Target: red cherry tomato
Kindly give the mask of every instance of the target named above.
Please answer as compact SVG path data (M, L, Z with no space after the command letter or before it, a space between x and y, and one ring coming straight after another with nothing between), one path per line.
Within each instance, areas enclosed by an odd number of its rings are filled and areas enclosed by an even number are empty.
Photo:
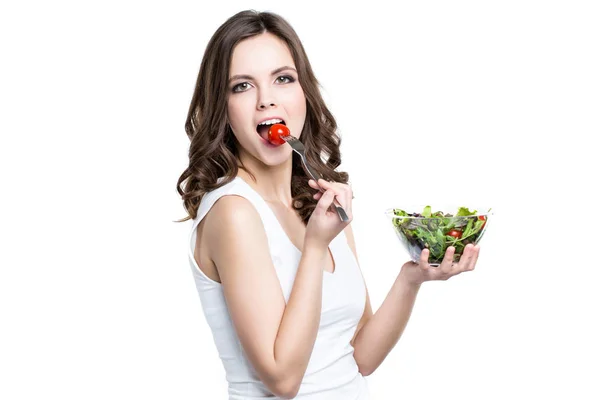
M290 131L288 127L282 124L274 124L269 128L268 133L268 138L269 142L275 145L280 145L286 142L285 141L281 137L290 136Z
M452 229L446 234L449 236L451 236L457 239L460 239L462 236L462 231L457 229Z

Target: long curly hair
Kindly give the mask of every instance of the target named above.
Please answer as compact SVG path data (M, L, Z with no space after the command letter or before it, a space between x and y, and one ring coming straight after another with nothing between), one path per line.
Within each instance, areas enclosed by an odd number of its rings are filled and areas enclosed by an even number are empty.
M185 131L191 142L189 150L189 165L178 179L177 190L189 215L177 223L196 218L199 205L205 194L232 181L237 176L239 167L252 175L240 162L236 139L227 122L227 88L233 51L236 45L243 40L267 32L273 34L285 42L290 51L297 69L299 82L305 94L307 114L300 138L306 149L306 156L311 166L327 180L348 183L348 173L335 171L341 163L340 145L342 140L337 133L337 122L326 106L319 89L319 84L314 74L303 46L295 31L287 21L277 14L248 10L237 13L220 26L209 41L201 64L185 125ZM309 179L302 167L300 158L293 152L291 188L294 208L306 225L317 202L312 196L314 190L308 184Z

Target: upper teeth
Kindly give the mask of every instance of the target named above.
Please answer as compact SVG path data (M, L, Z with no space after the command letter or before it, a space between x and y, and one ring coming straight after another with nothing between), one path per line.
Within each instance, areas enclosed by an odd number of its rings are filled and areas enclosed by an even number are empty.
M259 125L269 125L277 123L280 123L284 121L280 119L269 119L271 120L267 120L260 123Z

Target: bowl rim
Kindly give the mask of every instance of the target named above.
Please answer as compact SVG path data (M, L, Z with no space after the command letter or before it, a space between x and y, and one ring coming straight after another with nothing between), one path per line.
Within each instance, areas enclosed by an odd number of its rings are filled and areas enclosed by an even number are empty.
M424 219L439 219L442 217L429 217L407 216L398 216L393 213L393 209L401 209L410 212L409 210L422 210L427 205L410 205L405 208L393 207L387 208L384 212L385 215L391 218L395 218ZM461 216L464 217L475 217L484 216L488 217L494 214L491 207L467 207L471 210L476 210L476 214L468 216ZM460 207L451 205L446 208L453 209L455 213ZM436 209L434 212L443 210L443 207L442 210ZM449 218L457 218L454 216L452 217L446 217ZM484 212L478 210L488 210ZM434 207L439 208L437 205ZM432 211L434 208L432 206Z

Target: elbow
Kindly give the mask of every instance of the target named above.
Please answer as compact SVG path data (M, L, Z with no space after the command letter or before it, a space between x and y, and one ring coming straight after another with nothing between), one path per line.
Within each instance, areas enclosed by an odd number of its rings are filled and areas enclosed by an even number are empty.
M373 360L372 353L370 357L365 355L361 348L355 347L353 356L358 367L359 373L365 377L371 375L377 368L379 364Z
M356 358L356 352L355 354L355 358L358 368L360 374L366 377L370 375L375 371L376 367L361 360Z
M296 397L300 389L302 377L298 378L292 375L288 374L285 376L275 374L271 374L263 382L267 388L271 393L279 398L286 399L292 399Z
M289 379L283 380L274 385L273 389L273 394L283 399L292 399L296 397L299 391L300 387L300 382L296 380Z
M262 375L258 370L260 379L266 387L271 393L279 398L286 399L291 399L296 398L300 390L302 381L305 373L305 368L301 371L297 369L286 368L285 365L275 363L264 369Z
M374 371L374 369L372 368L367 368L369 367L359 365L359 373L365 377L371 375Z

